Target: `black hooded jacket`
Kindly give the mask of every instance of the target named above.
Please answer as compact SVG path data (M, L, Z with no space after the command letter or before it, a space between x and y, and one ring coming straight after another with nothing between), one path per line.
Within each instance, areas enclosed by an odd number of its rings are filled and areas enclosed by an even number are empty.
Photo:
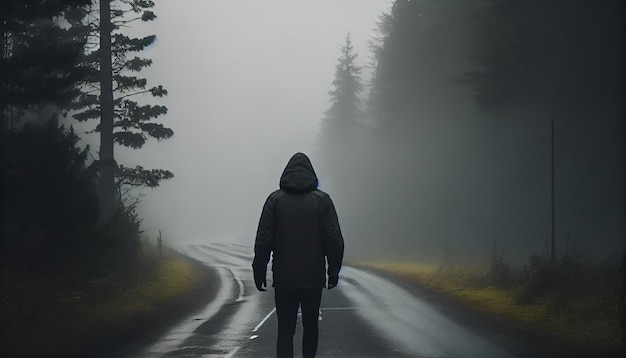
M326 286L326 273L331 281L336 283L343 259L344 243L333 202L327 194L317 189L318 180L308 157L302 153L296 153L289 161L280 179L280 189L270 194L264 205L259 223L255 242L253 268L255 274L265 278L266 267L272 252L273 287L278 288L321 288ZM326 260L329 265L326 272Z

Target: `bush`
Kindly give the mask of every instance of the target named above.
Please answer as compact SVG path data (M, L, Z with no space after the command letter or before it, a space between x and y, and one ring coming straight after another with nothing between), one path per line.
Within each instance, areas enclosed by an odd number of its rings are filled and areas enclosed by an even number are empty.
M525 265L522 271L520 282L520 286L516 289L515 300L517 304L531 304L544 297L550 290L553 280L553 266L546 257L534 254L530 256L529 264Z
M128 207L121 204L116 213L105 226L96 231L93 237L93 241L94 249L91 253L91 258L87 263L90 267L84 268L87 272L89 269L98 271L107 270L119 270L124 268L131 264L136 257L139 249L142 232L140 228L141 221L138 216L133 207Z
M504 254L502 249L498 247L497 243L494 239L493 250L489 262L489 266L486 277L487 284L502 288L507 288L511 286L513 282L513 276L511 268L506 262L504 258Z
M102 275L108 270L119 270L133 261L138 250L141 233L140 227L141 221L134 209L135 205L120 205L115 216L104 227L95 227L99 209L95 191L97 176L96 164L87 165L89 147L82 149L77 146L79 139L71 127L67 130L53 119L39 125L26 125L21 131L4 133L2 139L2 204L1 217L0 264L8 268L40 271L61 270L84 279L94 275Z
M589 265L584 263L585 251L582 247L577 247L568 244L565 255L552 263L546 256L532 255L529 264L524 267L515 295L515 299L518 304L528 304L535 303L541 300L546 300L552 307L554 311L565 309L569 302L578 302L588 300L597 300L599 295L617 295L620 280L616 277L618 270L617 265L609 263Z
M87 240L94 226L98 211L95 189L96 171L94 167L86 165L89 148L81 149L76 146L79 139L72 129L67 130L53 119L41 125L26 125L21 131L4 133L2 140L2 207L1 214L2 240L0 244L2 262L12 266L30 267L51 265L51 263L72 262L83 255L88 246Z

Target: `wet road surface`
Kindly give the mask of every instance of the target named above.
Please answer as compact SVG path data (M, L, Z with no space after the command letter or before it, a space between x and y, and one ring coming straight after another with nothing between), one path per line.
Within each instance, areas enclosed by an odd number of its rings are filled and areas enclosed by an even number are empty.
M485 358L496 357L507 358L516 356L473 328L459 323L432 303L398 284L369 272L346 266L341 270L339 286L332 290L324 290L319 319L319 357L478 357ZM208 244L189 245L179 249L184 253L206 264L217 268L221 278L221 287L216 299L198 312L183 319L181 323L141 352L138 357L274 357L277 325L272 288L265 292L258 292L254 286L251 267L253 246L230 243L213 243ZM301 356L301 324L299 321L294 346L295 356ZM270 269L267 282L271 285Z

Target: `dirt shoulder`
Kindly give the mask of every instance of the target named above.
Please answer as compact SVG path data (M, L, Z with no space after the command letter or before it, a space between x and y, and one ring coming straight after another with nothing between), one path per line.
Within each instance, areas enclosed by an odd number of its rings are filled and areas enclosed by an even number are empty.
M152 311L138 313L106 334L92 346L93 352L99 352L98 357L110 357L131 356L150 343L157 339L183 318L199 310L214 299L220 287L220 277L216 270L178 252L172 250L169 254L190 264L192 269L193 279L193 285L189 293L175 298L163 304L156 307Z
M477 310L470 305L450 295L419 284L409 278L382 269L364 265L352 265L356 267L374 273L395 283L409 292L419 297L433 306L441 313L475 333L500 346L520 357L527 358L545 357L556 358L585 358L598 357L615 358L624 356L624 350L600 350L574 344L555 337L538 333L501 317Z
M216 270L173 250L164 248L161 255L152 253L133 269L115 276L96 278L80 284L67 285L68 279L61 274L3 273L0 294L0 357L116 357L131 356L144 346L158 338L179 321L202 308L215 298L221 284L219 275Z

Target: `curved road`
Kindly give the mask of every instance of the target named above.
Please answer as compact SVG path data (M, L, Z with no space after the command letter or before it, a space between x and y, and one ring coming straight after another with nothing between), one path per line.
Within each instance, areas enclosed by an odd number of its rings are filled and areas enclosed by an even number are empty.
M419 297L416 293L382 277L359 269L343 266L339 286L331 291L324 290L320 313L320 339L318 357L477 357L484 358L497 357L503 358L518 357L494 342L498 340L458 321L435 304ZM272 290L258 292L254 286L251 270L252 246L230 243L211 243L185 246L181 251L192 257L218 269L221 279L221 287L216 299L200 311L183 320L180 324L141 352L140 357L275 357L275 343L277 326ZM299 322L294 343L296 356L301 355L300 345L301 327Z

